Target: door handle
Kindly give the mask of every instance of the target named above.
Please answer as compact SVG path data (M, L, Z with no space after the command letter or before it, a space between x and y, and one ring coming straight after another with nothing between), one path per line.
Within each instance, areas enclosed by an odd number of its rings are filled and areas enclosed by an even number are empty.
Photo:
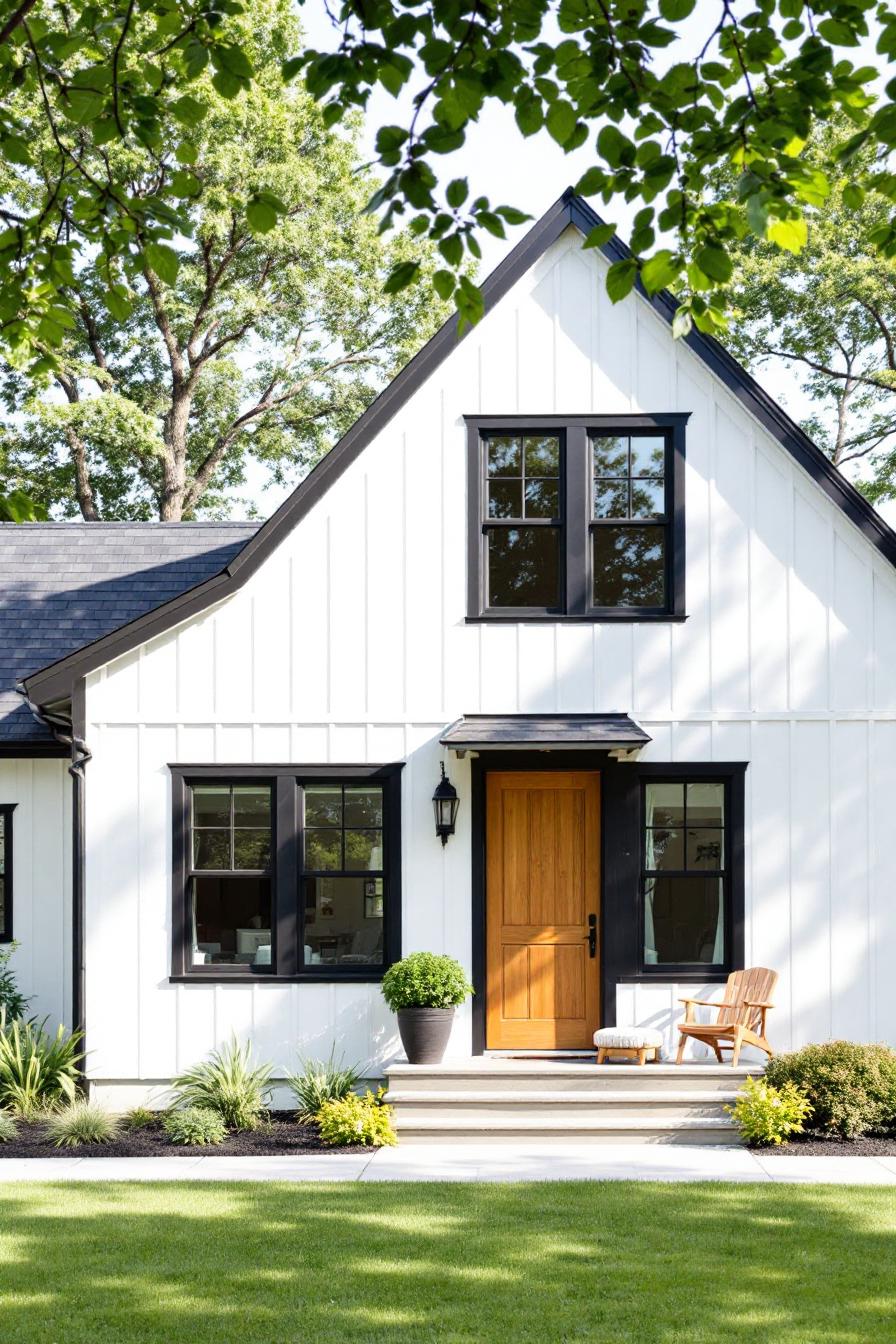
M587 939L589 947L589 957L592 959L596 957L597 943L597 918L596 914L592 913L588 915L588 930Z

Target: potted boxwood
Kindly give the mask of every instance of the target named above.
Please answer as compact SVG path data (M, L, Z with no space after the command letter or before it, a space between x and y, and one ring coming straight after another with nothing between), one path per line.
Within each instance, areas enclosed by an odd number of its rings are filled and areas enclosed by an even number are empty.
M397 1015L400 1036L409 1062L413 1064L441 1063L449 1039L455 1010L474 991L460 964L449 956L417 951L390 967L383 978L382 990L386 1003Z

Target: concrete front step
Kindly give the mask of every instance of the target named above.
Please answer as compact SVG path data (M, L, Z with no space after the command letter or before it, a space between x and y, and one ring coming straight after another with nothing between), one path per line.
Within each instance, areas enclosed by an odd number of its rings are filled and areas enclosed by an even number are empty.
M654 1064L645 1065L574 1063L532 1063L515 1060L487 1060L480 1063L427 1065L394 1064L387 1070L390 1089L402 1092L421 1091L426 1092L441 1091L468 1094L536 1090L540 1093L603 1092L629 1091L654 1093L666 1090L729 1093L739 1091L747 1077L761 1073L761 1066L676 1065Z
M454 1125L463 1122L472 1126L485 1127L501 1123L502 1118L541 1120L550 1125L558 1115L567 1114L579 1121L601 1118L625 1119L649 1116L664 1120L683 1120L691 1117L712 1118L727 1123L728 1118L723 1106L734 1101L737 1093L682 1091L639 1092L631 1090L590 1092L582 1090L568 1092L508 1091L484 1092L403 1091L392 1089L386 1099L394 1108L396 1122L401 1129L421 1118L434 1119L442 1118Z
M448 1117L411 1119L397 1125L401 1143L487 1143L507 1140L568 1143L572 1142L634 1144L641 1143L706 1145L711 1144L739 1145L738 1133L728 1121L709 1118L693 1118L663 1121L652 1118L627 1118L619 1120L603 1118L582 1119L577 1116L558 1116L548 1122L525 1118L515 1119L502 1118L485 1126L472 1126L462 1121L453 1123Z

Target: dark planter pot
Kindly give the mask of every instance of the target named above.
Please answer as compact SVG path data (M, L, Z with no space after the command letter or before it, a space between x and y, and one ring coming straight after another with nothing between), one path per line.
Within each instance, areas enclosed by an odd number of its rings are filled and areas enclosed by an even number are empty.
M398 1010L397 1015L400 1037L410 1064L436 1064L441 1062L450 1036L455 1011L454 1007L442 1008L415 1007Z

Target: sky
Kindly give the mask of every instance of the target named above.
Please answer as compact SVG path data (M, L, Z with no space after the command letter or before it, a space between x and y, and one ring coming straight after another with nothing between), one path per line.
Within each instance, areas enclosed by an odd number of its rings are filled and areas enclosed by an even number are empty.
M470 129L463 149L439 159L440 180L462 175L469 180L471 196L486 194L493 204L512 204L537 219L567 187L573 185L595 161L592 135L583 146L567 155L545 131L523 140L516 127L512 110L491 102L484 107L477 124ZM753 371L758 380L797 422L810 414L810 405L800 389L799 382L780 360ZM362 150L366 158L375 160L374 141L379 126L386 124L407 124L408 94L396 99L379 87L371 95L362 132ZM322 0L307 0L299 7L309 46L324 50L335 47L337 39ZM290 492L290 487L262 488L267 475L260 469L252 470L248 484L239 493L250 496L261 514L270 514ZM509 229L506 243L484 232L480 237L483 257L479 274L483 280L524 234L530 224ZM705 0L700 0L693 16L682 28L682 46L676 44L674 60L686 58L688 46L701 47L706 33ZM617 225L620 236L627 241L638 202L628 205L621 201L610 208L598 205L599 213ZM863 54L870 64L877 64L871 41L866 50L856 49L849 54L857 61ZM880 510L891 524L896 526L896 502ZM412 77L411 92L418 86Z

